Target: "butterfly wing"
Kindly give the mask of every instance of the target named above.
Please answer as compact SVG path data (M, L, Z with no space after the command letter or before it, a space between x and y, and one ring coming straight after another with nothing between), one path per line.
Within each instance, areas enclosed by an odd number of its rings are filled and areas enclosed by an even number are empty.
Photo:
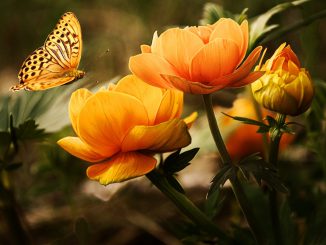
M81 28L78 20L76 16L71 12L67 12L60 18L53 31L49 35L46 40L44 46L45 48L54 58L62 67L69 68L77 68L79 64L81 58L82 48L82 39Z
M14 91L24 88L27 90L42 90L62 85L69 82L76 80L82 77L84 73L77 71L81 56L82 47L81 30L79 23L76 17L73 13L68 12L63 15L53 30L47 38L44 45L33 52L24 62L18 75L20 83L10 89ZM83 74L78 76L78 72Z

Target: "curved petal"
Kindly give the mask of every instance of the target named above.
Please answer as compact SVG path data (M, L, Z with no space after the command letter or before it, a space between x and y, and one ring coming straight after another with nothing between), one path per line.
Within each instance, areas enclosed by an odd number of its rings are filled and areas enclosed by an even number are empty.
M72 155L89 162L98 162L108 157L101 155L96 152L88 145L82 141L77 137L64 137L57 142L63 149ZM112 152L113 155L116 152Z
M154 169L156 165L156 159L150 156L135 152L130 152L126 153L120 153L113 157L108 161L90 166L87 170L87 175L90 179L99 181L102 185L106 185L112 183L121 182L133 178L144 175Z
M185 78L189 79L189 69L192 58L204 44L202 40L196 35L192 32L186 29L171 28L160 35L156 41L154 46L153 44L151 48L153 54L156 54L162 57L174 66L179 75Z
M209 26L202 26L194 27L196 26L192 26L187 28L185 28L200 37L201 39L204 43L205 44L209 42L210 34L211 36L212 28Z
M148 125L148 118L146 110L141 102L137 99L129 95L113 91L100 91L90 98L89 98L80 112L78 123L80 138L93 148L93 150L102 155L109 156L111 153L119 150L121 142L127 132L136 125Z
M147 45L141 45L140 49L141 47L141 52L144 53L151 53L151 46Z
M233 87L235 88L244 86L249 84L255 81L264 75L266 73L263 71L254 71L256 72L249 73L248 76L245 77L237 81L235 81L229 84L228 87Z
M231 74L216 79L209 84L212 86L216 86L222 84L224 84L229 87L232 87L232 84L236 84L239 81L247 77L251 70L253 66L254 66L258 59L262 48L261 46L255 48L240 67Z
M249 38L249 31L248 22L249 21L245 20L241 23L240 27L242 31L243 39L243 43L240 54L240 63L238 65L241 63L246 54L248 48Z
M174 118L179 118L182 112L183 106L183 94L182 92L175 89L167 89L164 94L158 109L155 121L155 124L159 124L159 123L167 121Z
M177 75L172 66L165 60L157 55L150 53L144 53L134 56L130 57L129 62L129 67L132 73L147 83L154 86L162 88L172 88L172 85L165 81L159 74L161 73L173 75Z
M186 146L191 143L191 138L187 129L187 126L183 120L179 119L175 119L153 126L137 126L132 129L126 136L122 144L122 152L132 151L137 150L148 150L156 152L167 152L175 150Z
M225 39L218 38L204 46L194 57L191 63L190 71L191 73L191 80L199 82L208 82L213 80L221 76L232 73L235 69L239 62L239 47L233 40Z
M128 94L138 99L143 104L146 109L148 113L149 121L149 125L153 125L162 99L162 89L152 86L139 79L139 78L133 75L128 75L121 79L118 83L115 89L116 92L120 92Z
M193 112L192 114L187 117L183 119L186 124L188 128L189 129L197 118L198 117L198 113L197 112Z
M225 87L226 85L222 83L214 86L209 86L199 82L192 82L176 76L167 75L165 74L161 74L162 78L163 78L168 82L172 84L175 88L187 93L198 94L208 94L216 91Z
M243 32L245 29L245 25L246 21L242 22L244 23L242 29L239 24L233 20L229 18L222 18L214 24L214 29L210 37L210 42L216 39L229 39L235 42L239 48L239 57L242 53L242 49L243 51L245 41L245 37L243 36ZM247 35L248 37L248 32Z
M72 126L77 135L78 135L78 130L77 123L79 114L81 109L84 105L86 101L92 94L88 89L82 88L81 88L72 93L69 104L69 114Z

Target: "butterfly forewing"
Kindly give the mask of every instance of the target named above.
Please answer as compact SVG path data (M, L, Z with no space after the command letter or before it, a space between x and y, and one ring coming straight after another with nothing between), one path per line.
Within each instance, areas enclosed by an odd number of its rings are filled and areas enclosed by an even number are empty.
M82 49L82 42L81 29L78 20L74 14L69 11L62 16L57 24L54 29L47 38L44 45L47 50L58 62L61 66L69 68L77 68L80 61Z
M84 76L84 72L77 71L81 56L82 47L81 30L78 20L74 14L70 12L63 15L53 30L47 38L44 45L33 52L24 62L19 72L18 77L20 84L12 87L11 89L15 91L24 88L28 90L42 90L58 86L78 79Z

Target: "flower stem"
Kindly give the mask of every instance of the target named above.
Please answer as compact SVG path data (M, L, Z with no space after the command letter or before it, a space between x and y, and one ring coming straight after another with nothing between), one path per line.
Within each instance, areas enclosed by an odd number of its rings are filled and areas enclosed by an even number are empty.
M146 175L149 180L164 194L182 211L182 213L209 234L216 237L220 239L221 244L234 244L234 241L226 235L197 207L183 194L179 192L171 186L165 177L157 170L155 169Z
M276 119L277 123L276 128L273 130L277 130L271 134L270 141L269 159L269 163L276 167L277 170L278 164L278 163L279 146L282 134L280 127L284 124L286 117L285 115L279 114L278 114ZM281 229L279 216L278 197L277 193L275 190L271 190L269 193L270 212L273 229L276 244L282 245L283 244L282 237L282 233Z
M213 136L214 141L219 152L221 157L223 166L232 163L231 157L230 156L225 145L218 126L215 116L212 104L211 94L206 94L208 95L203 95L203 98L207 117L212 136Z
M256 218L251 208L251 206L243 188L236 175L234 178L231 178L230 181L232 185L232 188L238 202L252 232L252 233L256 240L258 244L268 244L264 237L261 227L258 223ZM221 156L223 166L228 164L232 164L232 160L229 154L225 145L222 137L220 133L213 109L211 96L212 95L208 94L203 96L204 103L210 130L218 150Z

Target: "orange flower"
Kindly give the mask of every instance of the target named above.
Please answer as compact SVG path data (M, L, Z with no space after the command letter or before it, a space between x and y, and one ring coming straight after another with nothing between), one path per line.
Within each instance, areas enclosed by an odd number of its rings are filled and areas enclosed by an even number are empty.
M229 153L234 160L238 160L242 159L251 154L258 152L263 152L263 135L257 132L257 126L245 124L239 122L229 117L224 116L220 119L219 123L221 127L227 134L225 143ZM234 102L233 107L225 111L228 115L235 116L245 117L256 120L258 119L255 111L254 106L251 100L247 98L239 98ZM280 146L280 151L284 150L287 146L293 142L295 138L294 135L288 134L284 134L281 139ZM262 111L264 117L271 114L265 108Z
M260 72L249 73L259 57L261 51L261 47L257 47L242 64L248 45L248 23L246 20L240 25L231 19L222 18L213 25L194 27L188 27L183 29L173 28L166 31L159 36L155 32L151 46L145 45L141 46L142 54L137 55L130 58L129 63L130 70L136 75L148 83L155 86L163 88L175 88L185 92L196 94L208 94L226 87L239 87L248 84L257 79L264 73Z
M296 55L292 50L290 46L283 43L275 52L271 58L267 60L263 66L258 65L257 70L266 71L265 75L260 78L251 85L253 94L256 100L267 109L288 115L296 116L304 112L309 108L313 98L314 93L314 89L312 81L308 71L300 67L300 63Z
M70 117L72 125L78 137L66 137L58 141L59 145L71 154L88 162L96 163L87 168L87 174L90 179L98 180L103 185L115 182L119 182L143 175L155 168L157 162L153 156L155 152L166 152L181 148L189 144L191 140L187 126L195 120L196 112L185 120L179 119L183 105L183 95L180 91L161 89L151 86L131 75L120 80L117 85L110 86L109 89L102 89L94 94L86 89L79 89L72 94L69 106Z

